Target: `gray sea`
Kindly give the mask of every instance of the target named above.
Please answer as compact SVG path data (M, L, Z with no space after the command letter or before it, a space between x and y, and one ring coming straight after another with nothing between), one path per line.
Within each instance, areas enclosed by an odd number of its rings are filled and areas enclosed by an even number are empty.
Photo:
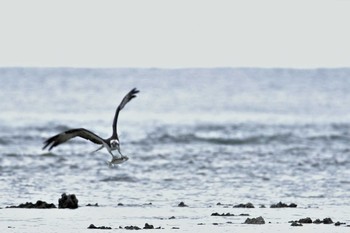
M200 212L201 208L208 208L218 203L235 204L251 202L257 207L279 202L294 203L303 208L341 208L350 204L350 69L318 69L308 70L286 69L221 68L205 69L84 69L62 68L0 68L0 208L40 200L56 203L62 193L76 194L80 207L92 202L106 208L119 209L121 205L143 209L144 205L162 209L176 207L181 201ZM86 140L77 138L55 148L51 152L42 150L44 140L58 133L73 128L86 128L105 138L111 136L114 113L123 96L135 86L141 92L119 114L118 130L122 153L130 157L127 162L111 168L107 164L111 157L105 149L91 155L98 146ZM15 220L7 209L1 209L0 220L9 226L15 226ZM350 221L348 216L338 220Z

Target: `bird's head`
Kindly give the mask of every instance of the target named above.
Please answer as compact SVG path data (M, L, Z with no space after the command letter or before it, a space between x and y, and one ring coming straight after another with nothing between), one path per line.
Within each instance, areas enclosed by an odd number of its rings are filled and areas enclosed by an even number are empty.
M117 140L111 140L110 144L111 148L111 150L114 150L119 149L119 141Z

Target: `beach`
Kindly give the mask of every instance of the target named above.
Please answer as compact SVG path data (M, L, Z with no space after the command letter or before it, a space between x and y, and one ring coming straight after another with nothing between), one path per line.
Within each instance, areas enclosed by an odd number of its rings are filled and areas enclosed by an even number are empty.
M0 232L81 232L110 231L127 232L138 227L140 231L185 232L348 232L350 223L350 198L349 165L350 113L348 108L350 88L350 69L246 69L242 68L192 69L84 69L62 68L0 68L0 187ZM86 128L105 138L111 137L114 112L123 96L135 86L141 92L120 112L118 127L121 151L130 159L117 166L107 166L111 158L106 149L91 153L99 147L84 139L74 139L59 146L50 151L42 149L44 140L54 135L73 128ZM28 202L35 203L39 200L57 205L62 193L75 194L79 201L76 209L51 208L47 209L5 208ZM290 226L295 222L308 217L313 221L319 220L323 223L304 223L300 226ZM246 224L247 218L264 218L264 224ZM289 205L293 203L294 207L270 208L280 202ZM250 203L256 208L239 208L233 206ZM91 224L96 227L112 229L88 229ZM321 221L331 218L332 223L326 224Z

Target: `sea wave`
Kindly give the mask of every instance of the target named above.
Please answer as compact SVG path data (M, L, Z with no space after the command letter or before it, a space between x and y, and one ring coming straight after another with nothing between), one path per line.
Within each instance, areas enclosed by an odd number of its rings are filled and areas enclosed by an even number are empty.
M168 144L173 144L171 143L180 144L203 143L218 145L251 145L272 143L277 142L284 143L294 140L294 135L290 134L261 135L255 135L244 137L237 137L221 136L215 137L199 135L195 134L196 133L176 134L163 133L156 135L152 135L146 139L139 142L144 144L144 141L152 141L152 143L161 144L163 143Z
M145 145L150 144L180 144L203 143L217 145L260 145L275 144L286 145L293 144L303 146L310 144L311 145L319 145L325 143L336 143L346 145L350 140L350 135L343 127L328 125L299 125L295 126L285 125L269 125L248 124L244 125L210 125L180 126L157 128L151 131L143 138L138 141L132 143Z
M9 140L2 138L0 138L0 145L8 145L10 143Z
M138 181L133 177L126 175L122 176L107 177L100 180L102 182L125 182L134 183Z

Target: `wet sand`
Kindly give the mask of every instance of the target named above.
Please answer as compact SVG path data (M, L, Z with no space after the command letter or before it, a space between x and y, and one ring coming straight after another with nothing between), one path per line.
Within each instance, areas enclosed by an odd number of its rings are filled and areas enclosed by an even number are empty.
M121 204L114 207L110 207L103 205L93 206L81 206L77 209L39 209L5 208L0 209L0 232L93 232L98 231L129 232L136 229L143 231L170 232L292 232L349 232L350 228L350 207L341 206L315 207L277 208L272 208L268 205L264 208L234 208L229 205L208 204L207 206L198 207L191 207L191 203L186 203L188 207L179 207L178 203L174 202L174 205L166 207L157 205L157 203L151 203L136 205ZM308 217L314 220L328 218L332 219L333 223L329 224L303 223L302 226L292 226L291 221L297 221ZM266 224L244 224L248 218L257 218L261 216L264 220ZM88 229L91 224L100 229ZM337 222L344 223L339 226L334 225Z

